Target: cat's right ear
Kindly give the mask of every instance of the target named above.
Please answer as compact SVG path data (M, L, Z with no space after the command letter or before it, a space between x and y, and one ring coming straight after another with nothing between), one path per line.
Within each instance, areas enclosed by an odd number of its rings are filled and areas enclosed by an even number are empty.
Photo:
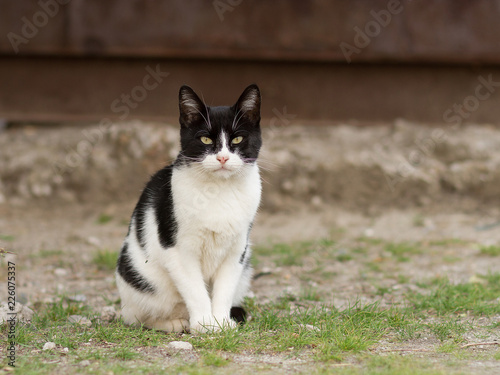
M180 89L179 94L179 103L180 119L179 119L181 126L188 127L194 122L198 121L202 119L204 115L203 114L206 110L205 104L199 98L192 88L184 84Z
M242 111L242 112L249 120L258 125L260 121L260 115L261 97L259 88L256 84L252 84L246 88L240 97L235 105L238 111Z

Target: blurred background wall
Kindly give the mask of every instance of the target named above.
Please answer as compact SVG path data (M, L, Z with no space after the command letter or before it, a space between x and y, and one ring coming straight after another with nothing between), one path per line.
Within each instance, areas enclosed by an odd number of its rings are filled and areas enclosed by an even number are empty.
M500 0L279 0L273 1L251 0L38 0L0 0L0 118L13 121L97 120L104 117L119 118L169 119L177 117L177 95L180 84L188 84L203 95L208 104L230 104L247 84L255 82L261 87L264 100L263 116L267 117L286 116L314 120L332 120L385 121L400 117L430 123L464 121L497 123L500 117L499 94L500 78Z

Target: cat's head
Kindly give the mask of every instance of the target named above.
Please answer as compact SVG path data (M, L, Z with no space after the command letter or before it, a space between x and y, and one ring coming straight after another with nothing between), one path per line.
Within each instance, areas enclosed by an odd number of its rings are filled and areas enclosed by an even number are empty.
M189 86L181 86L179 94L179 99L181 134L181 152L179 156L179 161L185 164L194 166L202 172L218 177L226 178L238 174L248 166L255 163L262 143L260 127L260 110L261 98L259 88L254 84L247 87L233 106L207 106Z

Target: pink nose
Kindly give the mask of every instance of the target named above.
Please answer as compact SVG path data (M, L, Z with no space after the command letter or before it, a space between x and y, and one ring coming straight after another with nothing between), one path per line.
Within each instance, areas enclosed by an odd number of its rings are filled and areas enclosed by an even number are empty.
M230 158L227 156L222 156L218 155L217 158L217 159L222 165L226 163L226 161Z

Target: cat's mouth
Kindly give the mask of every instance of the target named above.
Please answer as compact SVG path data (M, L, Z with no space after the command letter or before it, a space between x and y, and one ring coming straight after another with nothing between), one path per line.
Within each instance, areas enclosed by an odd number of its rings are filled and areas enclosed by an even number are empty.
M214 173L214 174L222 177L228 177L234 174L235 170L236 169L232 166L222 165L211 171Z
M232 172L233 170L234 169L227 166L223 165L221 166L214 171L217 172Z

